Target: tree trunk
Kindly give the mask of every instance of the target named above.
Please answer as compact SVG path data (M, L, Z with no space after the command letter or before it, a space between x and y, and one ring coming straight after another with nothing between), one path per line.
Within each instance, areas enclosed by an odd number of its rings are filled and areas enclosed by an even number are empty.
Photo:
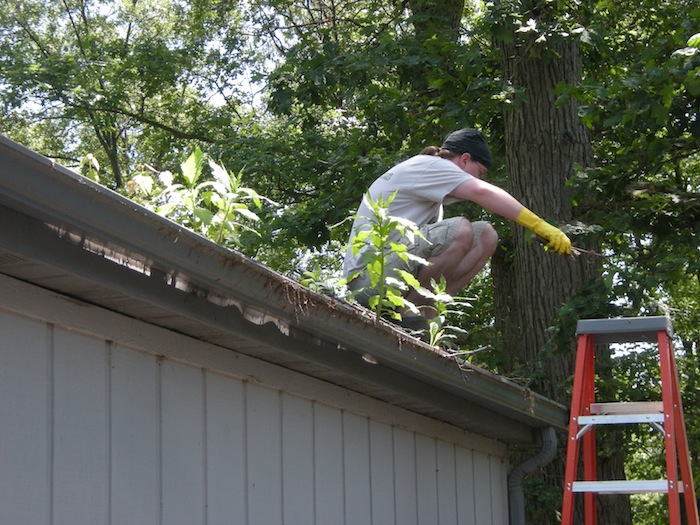
M591 166L593 157L590 140L584 126L579 122L577 104L572 101L556 108L554 89L559 82L575 85L581 81L582 61L579 42L566 38L556 43L536 43L530 33L513 33L513 41L501 46L504 76L523 98L504 113L504 134L509 191L536 214L555 225L563 225L575 219L571 192L565 184L573 175L576 164ZM585 285L600 275L599 261L591 257L566 257L549 253L529 239L530 233L514 224L512 240L503 242L506 250L499 251L491 263L495 289L496 321L502 331L512 370L525 368L533 379L533 389L566 405L570 404L570 394L564 387L572 377L576 343L573 331L554 345L551 335L561 305L570 299ZM628 498L600 500L599 508L605 504L604 523L631 524L631 513ZM563 491L564 449L559 458L549 465L543 475L552 492ZM599 479L623 479L622 465L612 459L600 458L598 465ZM558 523L553 509L539 509L529 522L541 524Z
M553 225L563 225L573 220L572 195L565 182L573 176L575 164L588 165L592 164L592 152L589 137L578 119L577 106L573 102L556 108L554 90L558 82L579 83L581 74L581 59L577 43L572 41L557 45L556 59L551 52L544 52L545 56L534 59L528 58L531 48L525 44L505 47L503 55L503 72L517 90L523 90L525 99L504 114L504 133L507 171L509 175L509 191L527 207ZM498 319L505 330L507 346L515 359L524 363L537 363L541 360L540 351L549 339L549 328L562 303L569 299L585 284L598 275L598 262L592 258L558 256L547 252L530 238L530 233L515 224L507 260L501 256L495 270ZM573 371L573 352L561 351L556 358L539 363L546 368L545 381L537 386L542 393L556 399L562 396L552 387L569 378Z
M449 39L457 39L459 35L459 30L464 9L464 0L409 0L407 4L415 18L413 23L416 30L416 36L421 43L425 42L437 35L444 35L447 33Z
M461 23L465 8L465 0L409 0L406 4L412 15L410 19L414 29L415 38L412 43L413 49L409 52L419 60L414 64L401 66L401 77L410 93L408 98L412 103L410 110L411 120L408 125L413 126L416 119L424 120L426 115L426 107L431 107L432 125L424 124L423 132L425 136L442 137L446 132L444 127L447 114L445 100L454 88L446 79L458 78L454 50L459 40ZM442 108L439 112L435 113L435 108Z

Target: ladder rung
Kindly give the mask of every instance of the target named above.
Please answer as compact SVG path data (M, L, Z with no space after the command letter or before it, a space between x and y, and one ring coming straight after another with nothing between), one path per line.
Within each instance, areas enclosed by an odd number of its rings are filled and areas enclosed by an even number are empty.
M638 414L663 413L663 402L619 402L617 403L592 403L590 406L590 413L593 415L605 415L628 414Z
M664 479L658 480L627 480L605 481L579 481L573 483L572 491L578 493L620 494L662 493L668 492L668 481ZM678 484L679 492L683 492L683 485L680 481Z
M664 422L664 415L660 413L652 413L648 414L629 414L609 415L579 416L578 421L579 425L601 425L624 424L662 423Z

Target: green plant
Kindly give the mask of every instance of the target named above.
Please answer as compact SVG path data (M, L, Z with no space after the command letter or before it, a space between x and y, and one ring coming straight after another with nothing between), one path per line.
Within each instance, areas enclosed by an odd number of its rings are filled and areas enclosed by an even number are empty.
M422 290L422 294L432 301L431 308L433 308L435 315L428 321L428 343L432 346L455 347L458 339L460 335L468 335L468 332L451 322L450 319L459 316L463 315L463 311L458 307L471 307L471 304L462 299L456 299L446 292L447 284L445 277L441 276L439 283L432 279L431 282L431 290Z
M150 171L157 174L158 182L164 187L159 190L155 189L157 185L152 176L142 173L134 175L127 185L128 191L134 196L140 196L143 203L155 209L157 213L172 219L219 244L237 247L241 245L240 233L244 231L258 234L253 224L260 220L257 214L251 210L250 204L256 209L261 209L263 201L275 205L273 201L261 196L254 190L241 185L243 172L232 173L216 162L207 160L211 178L204 180L204 153L198 148L180 164L183 183L174 183L172 174L167 171L159 172L149 167Z
M385 315L396 320L401 320L402 312L409 311L419 315L417 306L403 296L411 287L422 293L427 292L413 275L406 271L398 269L388 272L387 262L390 257L397 257L405 263L413 261L423 264L430 264L426 260L408 252L407 244L391 240L396 238L396 232L410 243L422 235L415 223L406 219L389 215L388 208L395 197L396 192L385 200L381 196L375 201L365 194L364 201L371 211L371 216L367 218L367 227L357 232L351 240L349 246L354 255L360 254L362 260L365 264L370 280L369 290L359 290L354 293L368 292L372 294L368 302L370 309L374 311L377 321Z
M339 285L340 277L326 276L319 264L315 264L312 268L304 271L301 276L300 283L314 292L332 296L336 296Z
M82 157L80 164L80 169L83 174L88 178L96 182L100 183L100 178L99 174L100 170L100 165L98 161L93 154L89 153Z
M214 179L211 185L213 191L204 193L204 199L209 208L216 210L212 218L209 228L209 235L215 242L220 243L231 241L235 244L240 244L239 231L244 230L257 234L255 229L247 225L248 222L254 223L260 220L257 214L252 211L244 201L250 201L257 209L261 209L263 199L274 206L275 202L259 195L255 190L241 185L243 170L236 173L229 172L220 165L210 160L209 165Z

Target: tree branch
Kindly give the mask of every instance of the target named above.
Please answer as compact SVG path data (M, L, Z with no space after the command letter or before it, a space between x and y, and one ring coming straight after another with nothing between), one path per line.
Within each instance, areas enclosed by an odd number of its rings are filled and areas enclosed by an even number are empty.
M183 131L157 121L151 118L122 109L118 108L102 107L74 104L69 104L72 108L82 110L88 112L101 112L116 115L120 115L132 118L139 122L167 132L177 138L191 140L198 140L207 143L213 143L218 142L214 139L204 135Z

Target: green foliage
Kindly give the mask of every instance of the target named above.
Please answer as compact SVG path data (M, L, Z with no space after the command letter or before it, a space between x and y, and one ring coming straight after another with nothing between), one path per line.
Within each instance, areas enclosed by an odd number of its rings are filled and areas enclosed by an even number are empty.
M472 45L464 45L469 39L466 28L460 27L454 32L444 30L462 17L462 7L446 4L433 14L428 3L414 2L409 4L366 2L342 2L331 5L271 1L255 3L260 23L269 28L275 66L268 78L268 107L279 129L261 129L264 139L262 152L250 150L256 166L249 164L271 187L265 193L285 205L291 200L290 214L276 225L289 234L293 241L317 247L329 240L327 225L340 222L361 198L369 183L396 162L430 144L440 143L445 134L453 128L467 124L484 126L499 119L499 102L492 94L502 92L501 80L494 69L492 51L482 40L472 39ZM230 148L235 156L241 152L237 141ZM347 230L336 230L339 236L347 235ZM421 37L416 37L416 27L420 27Z
M465 310L472 306L467 298L455 298L446 292L447 282L442 275L439 283L431 279L431 290L421 289L421 294L431 301L431 305L424 308L430 308L435 316L429 319L428 324L427 342L432 346L455 350L456 355L464 357L469 353L460 349L459 340L468 335L467 331L459 327L460 318L464 315Z
M582 118L596 138L597 167L581 174L574 183L581 193L595 194L597 205L586 211L591 222L605 225L612 251L622 259L618 266L624 269L642 268L668 282L670 270L675 283L686 265L691 274L698 274L697 236L700 213L699 119L696 87L700 70L700 57L690 45L692 30L700 21L700 9L690 2L649 2L623 7L613 2L603 2L599 7L605 15L598 23L591 46L587 48L589 73L582 85L572 91L582 103ZM627 272L622 280L634 287L639 279ZM651 281L636 286L652 292L657 288ZM663 270L654 267L657 263L664 266Z
M439 283L432 279L430 290L423 287L413 274L403 270L388 271L387 261L398 258L406 264L412 261L422 265L429 265L428 261L409 252L406 243L391 241L397 234L409 243L415 242L416 237L423 237L415 224L408 220L388 215L388 207L395 197L395 193L385 200L381 196L375 201L365 194L365 202L372 211L367 227L357 232L350 241L349 246L355 256L360 253L371 283L369 289L360 289L349 295L371 294L368 301L370 307L374 312L377 320L385 316L400 321L405 313L409 311L417 315L421 313L416 306L405 298L406 291L413 288L430 301L430 306L422 306L432 310L433 317L429 319L427 333L416 333L432 346L456 349L456 354L465 355L456 344L457 340L467 333L454 323L463 313L463 309L472 306L464 299L456 299L446 292L447 282L443 276ZM321 278L320 271L317 269L312 272L305 272L302 283L311 288L325 291L335 288Z
M139 196L143 203L152 207L160 214L170 218L219 244L238 248L243 245L240 233L245 232L259 235L253 225L260 220L257 214L251 210L251 205L256 209L262 209L263 201L274 206L274 202L258 194L255 190L241 185L243 172L231 173L218 163L208 160L211 179L204 180L204 155L200 149L197 149L180 164L182 183L174 183L171 172L158 172L158 182L151 176L144 174L137 174L132 178L127 186L132 196ZM158 189L158 183L162 185L162 189Z
M429 264L427 261L409 252L406 244L392 240L398 234L410 243L422 235L414 223L406 219L389 215L388 208L395 197L396 193L385 199L381 196L375 201L365 194L364 201L371 211L371 216L367 217L368 222L365 228L361 229L350 239L349 248L355 256L360 255L370 280L369 289L357 289L355 293L370 293L369 306L375 312L377 322L384 314L399 321L402 317L402 312L407 309L417 315L419 312L416 306L404 297L410 287L422 292L419 281L409 272L402 270L390 271L387 267L387 260L391 257L396 257L407 264L412 261L422 264ZM355 276L348 276L350 280Z
M343 284L342 278L335 276L328 276L324 274L323 270L319 264L315 264L311 269L303 271L300 281L301 284L314 292L332 296L337 295Z
M87 154L81 159L80 166L80 171L88 178L96 182L100 183L100 175L99 177L100 166L98 161L93 154Z
M0 97L6 115L0 122L3 132L45 154L77 165L86 152L92 152L103 167L102 178L105 184L118 187L123 184L122 173L132 173L138 163L145 161L167 164L176 160L180 152L205 142L210 144L225 135L237 102L244 97L234 79L243 70L241 64L253 56L251 48L231 35L241 34L237 3L226 7L218 2L201 1L181 3L168 0L148 0L133 2L27 0L22 2L4 2L0 8L0 82L3 86ZM222 100L215 106L210 101L215 94ZM228 54L235 54L239 63L233 64Z
M266 261L276 268L285 268L289 260L295 258L297 251L320 250L332 241L346 242L350 232L347 223L331 231L330 226L342 222L357 205L369 183L394 161L394 157L386 158L377 144L367 139L363 132L342 119L319 130L303 131L294 120L284 118L264 125L252 124L250 128L240 130L235 138L212 148L218 158L233 169L245 168L251 184L262 193L279 203L286 210L283 215L261 215L263 243L275 246L275 250Z

